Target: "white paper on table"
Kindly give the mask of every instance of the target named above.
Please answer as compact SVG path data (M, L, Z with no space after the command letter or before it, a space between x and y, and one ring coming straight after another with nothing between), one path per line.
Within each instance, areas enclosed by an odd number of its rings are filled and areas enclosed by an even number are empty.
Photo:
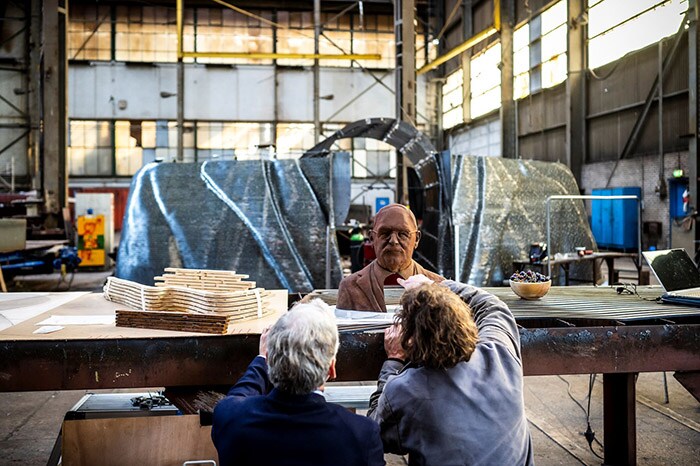
M46 334L58 331L64 328L63 326L59 326L55 325L57 326L42 326L37 329L32 333L36 334Z
M0 330L7 327L18 324L26 320L34 317L87 294L90 292L63 292L59 293L37 292L14 292L12 293L0 293L0 314L8 320L12 324L3 326Z
M52 315L48 318L34 325L113 325L115 322L115 315Z
M336 309L334 311L336 317L336 321L339 326L346 325L360 325L365 324L370 325L375 324L386 324L391 325L394 321L394 312L388 312L384 313L376 312L356 311Z

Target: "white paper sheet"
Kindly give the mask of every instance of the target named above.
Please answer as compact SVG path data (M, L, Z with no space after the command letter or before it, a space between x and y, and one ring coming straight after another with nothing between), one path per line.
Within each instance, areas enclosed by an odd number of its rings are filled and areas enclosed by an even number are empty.
M11 293L0 293L0 315L7 320L0 319L0 330L16 325L28 319L32 318L73 300L88 293L89 292L63 292L59 293L37 292L13 292Z
M383 325L390 326L394 321L394 313L392 312L383 313L375 312L357 311L343 310L335 308L334 311L336 317L336 321L339 328L347 326L360 326L365 325L372 326Z
M32 333L37 334L46 334L55 332L60 330L64 328L63 326L41 326Z
M36 324L37 325L58 325L62 326L67 325L113 325L115 322L115 316L111 315L55 315L51 315L50 317Z

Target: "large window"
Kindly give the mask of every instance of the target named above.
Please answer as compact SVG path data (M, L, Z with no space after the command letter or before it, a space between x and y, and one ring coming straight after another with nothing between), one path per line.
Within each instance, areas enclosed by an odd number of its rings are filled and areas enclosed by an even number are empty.
M395 177L396 169L396 153L393 146L378 140L367 138L357 138L353 140L353 159L352 176L355 178L378 178Z
M314 145L314 125L311 123L281 123L277 125L277 158L297 158L303 154L306 150L311 149Z
M359 63L366 68L386 68L390 69L395 67L395 37L393 25L393 18L387 15L375 16L364 15L364 18L354 14L353 19L353 53L364 54L381 54L381 60L360 60Z
M470 108L470 114L472 119L485 114L500 107L501 103L501 73L498 65L501 60L501 47L500 43L496 43L481 53L472 57L470 64L470 87L471 91Z
M177 41L175 12L174 8L143 6L116 6L115 41L115 60L120 61L151 62L172 62L177 60ZM191 10L188 10L185 20L188 25L192 23Z
M69 126L69 145L68 149L69 171L70 176L95 176L99 177L132 176L143 166L154 161L173 162L177 156L177 122L164 120L149 121L127 120L97 121L71 120ZM314 128L312 123L278 123L275 135L273 122L185 122L183 137L183 162L200 162L208 160L255 160L268 158L295 159L314 146ZM352 176L359 178L394 177L395 173L396 158L394 148L386 143L371 139L340 139L333 144L332 150L350 152L352 159ZM324 124L322 132L322 140L343 128L345 124Z
M196 28L193 32L197 52L273 53L273 29L270 23L265 22L258 18L271 19L271 15L266 12L254 11L253 14L259 18L250 17L229 9L196 8L195 12L196 16ZM196 61L202 63L232 63L265 64L273 63L271 59L264 60L249 58L216 58L200 57ZM185 50L194 50L185 45Z
M442 87L442 124L444 129L448 129L464 122L464 117L463 104L464 100L463 91L463 79L464 73L461 67L446 77L445 82Z
M515 30L513 38L514 58L514 98L518 99L544 88L552 87L564 81L567 75L567 20L566 1L562 0L546 10Z
M69 58L80 60L111 60L137 62L175 62L177 58L176 11L174 7L133 5L79 5L69 10L68 39ZM311 11L267 11L253 10L247 15L225 8L199 8L184 8L183 17L183 50L195 52L268 53L314 54L314 34L313 15ZM395 67L395 41L392 15L323 14L321 15L322 31L319 42L319 52L323 54L380 54L381 60L362 60L358 62L362 67L390 69ZM229 64L271 64L273 59L247 58L216 58L203 57L195 59L185 58L186 62ZM425 37L419 22L416 36L417 66L422 66L426 56L434 58L437 49L428 42L426 51ZM311 66L313 59L288 58L276 60L280 66ZM343 67L353 66L350 60L320 60L320 66Z
M684 13L688 7L688 0L633 0L589 0L588 23L588 68L596 68L620 58L632 51L643 48L673 34L679 29Z
M69 145L68 152L69 174L83 176L100 176L112 174L112 139L110 123L103 121L71 121L69 126L68 141Z
M224 122L199 122L197 126L197 160L246 160L260 158L260 147L272 145L272 123Z
M67 37L69 53L69 59L88 60L111 60L111 11L109 6L88 6L78 4L70 7L70 20L68 24L68 30Z

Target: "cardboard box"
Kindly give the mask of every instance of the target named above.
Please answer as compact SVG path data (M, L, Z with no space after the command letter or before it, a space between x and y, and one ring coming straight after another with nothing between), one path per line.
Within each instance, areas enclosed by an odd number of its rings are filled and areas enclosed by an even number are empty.
M26 248L26 227L27 223L26 219L0 218L0 252L8 252L22 250Z

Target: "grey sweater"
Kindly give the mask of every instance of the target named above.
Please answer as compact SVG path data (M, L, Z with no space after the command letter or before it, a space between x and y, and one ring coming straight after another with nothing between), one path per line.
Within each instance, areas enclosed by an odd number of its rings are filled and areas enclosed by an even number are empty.
M409 455L409 465L484 465L509 466L534 464L530 433L524 411L522 369L519 335L512 313L502 301L489 293L469 285L448 280L442 283L458 295L471 307L479 332L479 340L469 361L460 363L450 369L439 370L422 367L404 366L400 361L390 360L385 362L379 375L378 390L372 395L368 416L379 422L385 452Z

